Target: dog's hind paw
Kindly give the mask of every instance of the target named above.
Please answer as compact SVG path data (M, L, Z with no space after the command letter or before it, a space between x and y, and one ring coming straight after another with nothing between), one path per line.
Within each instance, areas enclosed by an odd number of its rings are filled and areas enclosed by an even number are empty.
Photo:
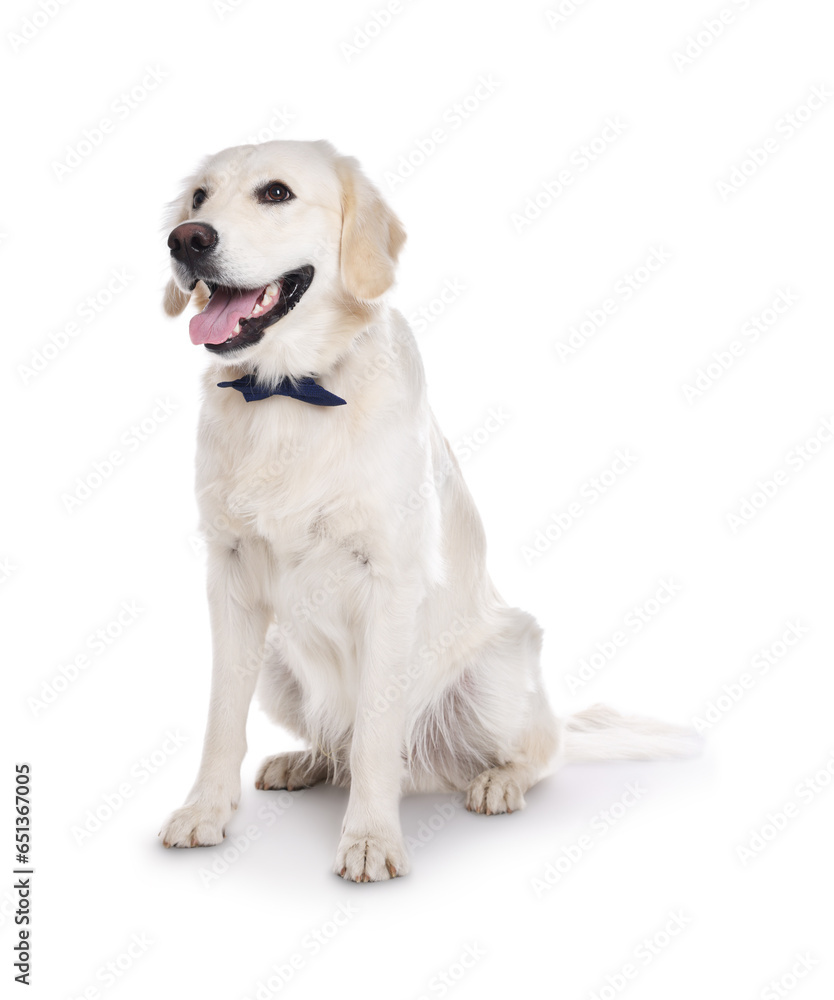
M471 782L467 789L465 806L468 810L476 813L490 815L513 812L524 808L525 804L523 789L511 766L488 769L482 772Z
M264 790L286 789L290 791L311 786L325 780L327 772L326 760L313 760L309 751L298 751L279 754L265 759L258 770L255 782L256 788Z

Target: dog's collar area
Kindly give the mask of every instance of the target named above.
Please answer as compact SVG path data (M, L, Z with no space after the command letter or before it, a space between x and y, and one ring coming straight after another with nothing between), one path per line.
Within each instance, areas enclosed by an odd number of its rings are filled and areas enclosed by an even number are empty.
M217 383L218 387L231 387L241 392L247 402L257 401L275 395L282 395L297 399L317 406L332 406L345 405L347 401L318 385L313 378L307 377L294 380L284 376L275 387L259 383L254 375L248 374L235 380Z
M204 341L205 348L215 354L224 354L257 344L262 338L266 329L285 317L298 303L311 285L315 272L313 265L306 265L282 275L277 284L268 285L264 288L258 301L264 301L263 296L269 296L270 306L262 311L256 306L257 313L239 317L236 326L225 341L218 343ZM206 281L212 296L202 314L192 319L192 324L201 322L201 318L214 311L212 301L219 294L234 298L235 293L212 282ZM223 308L222 313L227 316L234 312L234 300ZM203 341L203 335L197 335L197 342ZM258 293L252 292L253 298Z

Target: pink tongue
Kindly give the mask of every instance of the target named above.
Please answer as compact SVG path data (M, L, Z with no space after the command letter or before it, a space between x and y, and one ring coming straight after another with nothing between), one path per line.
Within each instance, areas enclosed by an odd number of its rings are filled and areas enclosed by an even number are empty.
M219 286L202 312L196 315L190 320L189 331L192 343L196 345L208 343L221 344L234 335L234 328L241 318L245 318L249 316L256 302L263 292L264 288L248 291L237 291Z

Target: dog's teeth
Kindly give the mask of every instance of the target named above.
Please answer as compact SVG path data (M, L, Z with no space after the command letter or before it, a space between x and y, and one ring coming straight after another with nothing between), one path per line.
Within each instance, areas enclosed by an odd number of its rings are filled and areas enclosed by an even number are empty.
M241 332L241 327L239 321L234 328L233 333L237 334Z
M278 289L276 284L272 283L267 286L266 291L266 297L274 297L277 293Z
M256 304L253 309L252 311L252 315L257 315L264 311L263 310L261 306L257 304Z
M261 302L264 309L272 302L272 298L269 294L265 294Z

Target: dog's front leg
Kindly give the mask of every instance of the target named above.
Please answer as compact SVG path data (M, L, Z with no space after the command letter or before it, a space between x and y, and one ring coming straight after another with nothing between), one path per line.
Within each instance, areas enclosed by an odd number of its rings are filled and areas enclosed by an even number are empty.
M226 545L212 545L209 550L208 571L208 592L213 644L213 664L210 704L201 763L197 777L184 805L170 816L160 833L166 847L196 847L220 843L225 835L225 828L239 800L241 764L246 751L246 721L260 666L269 616L260 599L263 589L263 574L268 571L265 554L259 548L241 543Z
M405 700L407 695L395 681L405 677L412 650L416 596L406 588L396 593L377 584L366 605L369 611L364 630L364 639L358 650L361 666L361 679L350 752L350 796L334 867L335 873L354 881L379 881L407 873L408 859L399 819L399 803L404 773Z

